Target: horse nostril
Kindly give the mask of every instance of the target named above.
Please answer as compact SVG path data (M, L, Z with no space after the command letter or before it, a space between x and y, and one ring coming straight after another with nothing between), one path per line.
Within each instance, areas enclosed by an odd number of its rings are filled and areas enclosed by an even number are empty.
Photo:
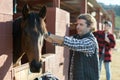
M30 71L34 73L40 72L40 68L42 67L42 62L38 62L35 60L31 60L33 61L29 64L30 66Z

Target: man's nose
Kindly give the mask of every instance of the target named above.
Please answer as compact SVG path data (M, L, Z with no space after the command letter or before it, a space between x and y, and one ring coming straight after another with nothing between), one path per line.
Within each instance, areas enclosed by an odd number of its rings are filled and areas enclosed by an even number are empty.
M79 29L81 27L78 25L77 24L76 29Z

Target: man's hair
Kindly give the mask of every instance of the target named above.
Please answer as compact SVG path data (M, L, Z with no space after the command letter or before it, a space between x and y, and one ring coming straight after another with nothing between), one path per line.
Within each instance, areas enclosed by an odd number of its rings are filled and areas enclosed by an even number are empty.
M78 19L82 19L86 20L86 23L89 28L90 26L93 31L97 25L96 22L96 20L92 15L88 14L81 14L76 18Z
M110 28L111 26L112 28L112 23L109 21L105 21L104 24L108 24Z

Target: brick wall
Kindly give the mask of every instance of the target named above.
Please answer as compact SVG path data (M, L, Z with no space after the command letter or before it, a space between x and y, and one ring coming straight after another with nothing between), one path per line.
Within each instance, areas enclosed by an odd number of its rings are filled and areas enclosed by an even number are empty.
M12 80L12 10L13 12L12 7L12 0L6 0L8 1L4 0L0 0L0 80Z

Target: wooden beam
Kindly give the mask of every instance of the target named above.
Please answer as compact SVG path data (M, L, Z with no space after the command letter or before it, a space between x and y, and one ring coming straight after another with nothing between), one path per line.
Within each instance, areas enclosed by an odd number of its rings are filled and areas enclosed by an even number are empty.
M60 3L62 6L66 6L65 7L70 9L76 12L78 12L78 10L74 7L65 3L61 1Z
M53 0L53 7L57 7L60 8L60 0Z

